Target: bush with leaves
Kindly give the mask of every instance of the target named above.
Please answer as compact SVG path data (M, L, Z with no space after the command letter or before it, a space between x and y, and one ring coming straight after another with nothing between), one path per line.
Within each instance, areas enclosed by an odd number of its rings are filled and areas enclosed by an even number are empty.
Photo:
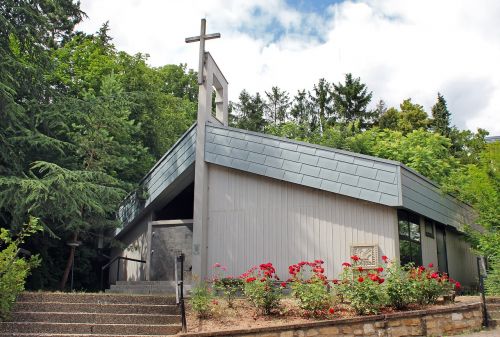
M415 295L415 299L418 304L423 305L435 304L440 296L449 294L454 290L459 290L461 286L460 283L448 277L447 274L442 274L432 269L434 264L430 263L427 268L423 266L414 267L409 264L409 279L413 289L413 294Z
M322 260L316 260L311 262L302 261L297 264L289 266L289 273L291 276L291 287L293 295L299 302L299 307L314 316L319 317L323 317L328 314L332 299L327 287L328 283L324 273L323 262Z
M260 309L265 315L271 314L275 309L279 308L281 299L283 296L283 282L280 287L275 285L275 281L280 281L276 273L275 269L271 263L267 263L265 264L261 264L259 267L255 266L240 276L244 283L244 294L256 308Z
M203 282L199 282L196 286L192 288L189 303L194 312L196 313L199 318L205 318L209 316L211 311L211 305L213 298L212 293L207 283Z
M360 258L355 255L351 257L352 263L346 262L343 263L344 270L341 275L340 283L345 297L350 303L351 307L359 314L378 314L385 305L387 300L383 287L381 285L385 280L380 276L383 271L383 267L379 267L375 269L366 269L360 265Z
M415 291L416 291L410 279L408 269L400 265L399 261L389 261L385 256L384 262L388 264L386 270L386 282L385 286L389 305L396 309L401 310L407 308L409 304L414 303L416 296Z
M213 266L214 272L214 276L212 280L214 290L220 292L224 297L227 302L228 307L232 308L234 299L239 292L243 291L243 281L230 275L226 276L224 274L227 270L227 268L219 263L215 263Z
M26 238L43 229L38 223L38 219L30 218L29 222L25 225L14 240L9 231L3 228L0 229L0 246L2 249L0 252L0 321L6 320L9 316L11 308L17 297L24 289L25 282L26 278L29 274L31 269L37 267L40 263L38 256L32 256L28 259L19 257L19 246L23 244Z

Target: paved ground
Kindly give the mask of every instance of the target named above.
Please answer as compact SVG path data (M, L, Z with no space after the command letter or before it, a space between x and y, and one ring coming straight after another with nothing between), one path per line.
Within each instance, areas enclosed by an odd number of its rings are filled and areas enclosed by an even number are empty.
M500 337L500 327L496 327L495 329L483 330L483 331L470 334L467 334L459 335L459 337Z

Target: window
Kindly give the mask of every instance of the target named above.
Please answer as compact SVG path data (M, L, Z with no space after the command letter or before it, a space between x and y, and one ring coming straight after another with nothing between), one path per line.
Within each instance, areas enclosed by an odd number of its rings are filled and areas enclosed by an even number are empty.
M434 238L434 224L432 220L425 218L425 233L427 237Z
M404 265L411 262L417 265L422 265L421 240L419 217L417 214L403 210L398 210L399 242L400 240L400 256L401 264Z

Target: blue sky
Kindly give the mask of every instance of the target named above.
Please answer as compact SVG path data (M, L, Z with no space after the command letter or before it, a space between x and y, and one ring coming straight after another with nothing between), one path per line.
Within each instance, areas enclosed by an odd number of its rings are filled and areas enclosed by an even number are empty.
M198 53L196 44L185 45L183 38L199 34L199 19L206 17L208 32L220 32L223 38L208 41L207 46L230 83L229 91L230 99L236 99L242 88L254 93L278 86L294 95L299 89L311 89L321 76L331 82L340 82L349 71L361 79L373 92L374 104L381 98L390 106L398 106L406 97L422 105L429 113L439 91L443 94L452 113L453 123L460 127L475 130L479 127L500 135L500 38L500 0L478 0L473 3L465 0L359 0L355 1L253 0L186 0L182 1L146 0L81 0L82 7L89 17L78 27L85 32L95 32L104 22L109 21L112 36L118 49L133 53L141 52L150 54L149 63L155 66L184 63L196 70Z

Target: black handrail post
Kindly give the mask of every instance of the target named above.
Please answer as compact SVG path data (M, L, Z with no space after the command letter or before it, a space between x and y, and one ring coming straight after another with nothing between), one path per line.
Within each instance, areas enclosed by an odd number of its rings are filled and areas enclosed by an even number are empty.
M121 260L120 262L121 259L118 259L117 266L117 271L115 284L117 284L117 283L119 280L120 264Z
M146 263L146 261L144 260L140 260L126 257L118 256L112 259L112 260L102 267L101 268L101 289L103 290L104 282L103 283L104 274L103 276L104 270L108 269L114 262L118 260L117 273L117 282L119 278L120 264L120 260L133 261L133 262Z
M483 324L481 324L485 327L489 327L489 323L487 309L485 294L485 290L484 283L486 268L484 264L484 258L480 257L477 257L477 265L479 280L479 284L480 296L482 305L483 317Z
M183 283L184 261L184 255L182 252L181 254L177 256L177 261L180 262L180 281L178 282L179 296L179 300L181 312L182 333L183 332L187 332L187 326L185 310L184 299Z

